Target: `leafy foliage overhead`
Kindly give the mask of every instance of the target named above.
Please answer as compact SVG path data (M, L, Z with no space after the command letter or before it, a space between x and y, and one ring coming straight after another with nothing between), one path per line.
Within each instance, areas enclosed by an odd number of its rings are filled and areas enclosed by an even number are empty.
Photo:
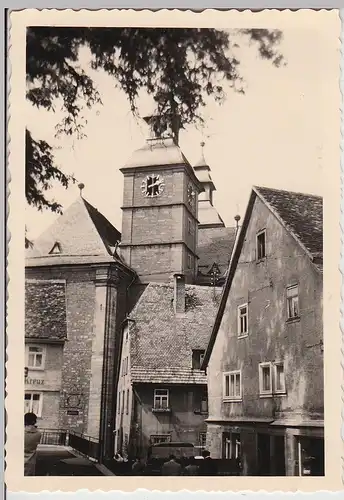
M243 92L238 60L233 53L238 37L233 41L230 33L213 29L116 28L50 27L30 27L27 31L27 65L27 99L35 106L53 111L61 104L65 118L57 126L57 132L82 137L85 123L82 112L85 107L91 108L95 103L101 103L101 97L90 75L78 64L80 47L88 47L91 54L91 67L96 70L103 70L114 78L114 83L125 92L133 113L137 113L139 91L145 89L153 98L156 105L156 113L162 118L153 125L161 133L169 124L170 117L180 116L180 127L202 121L202 111L208 95L221 103L225 96L224 88L229 86L239 92ZM47 142L35 139L28 130L26 136L26 196L29 204L41 210L46 208L56 212L62 211L60 204L45 197L53 181L58 181L66 188L74 178L66 175L54 164L53 151ZM283 61L276 47L283 36L279 30L252 29L241 31L241 35L246 37L257 46L260 56L271 61L277 66Z

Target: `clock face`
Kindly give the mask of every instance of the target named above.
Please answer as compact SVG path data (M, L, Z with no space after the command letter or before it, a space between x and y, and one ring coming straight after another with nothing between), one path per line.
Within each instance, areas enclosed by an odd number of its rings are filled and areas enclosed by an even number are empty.
M153 175L148 175L144 181L142 182L141 189L144 196L149 197L153 197L158 196L162 194L164 189L164 184L163 179L160 175L156 174L151 174Z
M190 184L189 183L187 192L188 202L191 207L195 206L194 205L195 199L195 192L192 185Z

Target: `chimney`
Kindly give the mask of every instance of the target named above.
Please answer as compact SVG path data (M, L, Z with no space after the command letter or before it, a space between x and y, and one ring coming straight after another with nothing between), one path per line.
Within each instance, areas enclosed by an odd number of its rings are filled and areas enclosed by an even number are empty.
M182 274L178 273L174 274L174 309L176 314L180 314L185 313L185 276Z

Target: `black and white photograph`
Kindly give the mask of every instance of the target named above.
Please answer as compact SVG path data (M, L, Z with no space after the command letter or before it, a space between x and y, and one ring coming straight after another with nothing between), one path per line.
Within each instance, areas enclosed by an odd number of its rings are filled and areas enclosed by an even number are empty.
M327 431L328 382L335 372L325 372L325 358L339 346L339 168L339 52L339 16L330 11L310 12L309 23L297 12L280 12L266 22L258 11L235 25L229 11L216 26L186 24L178 17L172 26L122 22L80 24L75 11L69 23L59 21L57 10L49 22L28 23L25 30L25 93L21 110L25 168L24 188L21 232L23 279L23 331L17 331L12 353L23 348L23 388L17 394L19 412L24 398L23 432L24 456L17 462L17 475L41 477L98 476L119 476L128 484L150 476L152 488L159 476L214 476L229 488L246 477L293 477L301 489L304 481L329 475Z

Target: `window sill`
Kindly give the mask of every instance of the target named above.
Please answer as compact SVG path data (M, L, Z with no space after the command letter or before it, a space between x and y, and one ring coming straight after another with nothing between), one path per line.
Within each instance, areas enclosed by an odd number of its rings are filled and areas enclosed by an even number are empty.
M298 317L288 318L286 321L287 324L293 323L300 322L300 318L301 320L300 316L296 316Z
M43 367L35 367L27 366L28 370L31 371L37 371L42 372L46 369Z
M196 410L194 410L194 414L201 415L208 415L208 411Z
M285 391L281 392L272 393L266 394L259 394L259 397L263 399L265 398L282 397L287 395Z
M155 413L171 413L171 408L163 408L165 409L159 408L152 408L152 412Z
M256 264L259 265L257 264L264 263L267 259L267 257L266 256L262 258L256 260Z
M241 334L236 337L239 339L247 338L248 337L248 333L244 334Z
M242 402L242 398L223 398L223 402L226 403L240 403Z

